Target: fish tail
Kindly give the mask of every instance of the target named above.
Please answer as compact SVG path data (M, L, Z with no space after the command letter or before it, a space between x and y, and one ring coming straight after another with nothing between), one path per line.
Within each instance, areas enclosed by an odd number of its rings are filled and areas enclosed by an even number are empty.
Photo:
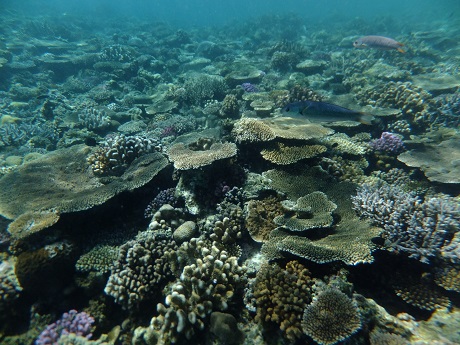
M361 114L359 117L358 121L363 124L367 125L371 125L374 119L375 119L374 116L365 114Z
M407 52L401 48L397 48L397 51L404 54L405 53Z

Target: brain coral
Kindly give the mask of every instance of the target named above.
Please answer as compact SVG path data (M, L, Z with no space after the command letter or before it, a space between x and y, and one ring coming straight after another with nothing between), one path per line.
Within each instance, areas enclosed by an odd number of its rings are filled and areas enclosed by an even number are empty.
M52 224L60 214L85 210L105 202L123 191L135 189L147 183L167 165L167 160L159 153L146 154L132 162L131 164L121 176L115 177L108 183L103 183L89 171L86 159L91 149L84 145L76 145L69 148L61 149L49 153L38 159L25 163L14 171L0 178L0 214L6 218L19 220L12 223L13 235L17 237L28 236L31 225L36 225L35 217L51 216ZM43 222L45 228L50 225L50 221ZM39 231L44 227L35 227L34 231ZM31 217L22 215L32 213ZM26 217L27 221L20 217Z
M317 297L315 301L310 304L305 310L303 316L302 325L303 331L320 345L332 345L347 338L360 329L361 325L360 317L357 306L354 301L350 299L347 295L336 289L328 288L320 293Z
M177 143L170 147L168 151L168 157L173 162L176 169L185 170L196 169L203 166L209 165L215 161L235 156L237 152L236 144L232 143L213 143L208 149L200 150L193 150L181 143Z

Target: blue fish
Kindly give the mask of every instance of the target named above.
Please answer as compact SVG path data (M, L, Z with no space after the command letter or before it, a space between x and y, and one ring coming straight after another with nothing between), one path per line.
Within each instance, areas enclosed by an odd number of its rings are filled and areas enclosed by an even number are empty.
M291 103L282 108L282 113L286 115L293 115L293 116L301 114L307 117L307 119L313 122L326 122L349 121L354 121L366 124L371 124L374 118L373 116L364 114L360 112L348 109L340 106L325 102L305 100Z

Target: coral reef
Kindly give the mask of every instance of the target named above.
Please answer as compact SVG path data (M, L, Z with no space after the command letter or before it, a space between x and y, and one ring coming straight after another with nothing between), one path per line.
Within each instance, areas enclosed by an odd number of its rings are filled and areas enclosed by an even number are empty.
M275 148L271 149L263 149L261 152L262 157L267 160L273 163L280 165L288 165L296 162L300 160L314 157L323 153L328 149L324 146L320 145L313 145L291 146L280 143L277 143Z
M132 190L141 186L152 180L167 164L167 160L159 153L146 154L132 163L128 169L120 176L105 184L101 183L98 178L86 172L88 166L86 161L90 148L84 145L76 145L66 149L57 150L42 157L28 162L0 179L0 214L10 219L18 220L10 224L10 228L15 230L14 237L24 237L30 234L30 228L34 224L34 233L55 223L59 218L60 214L81 211L103 203L125 190ZM42 219L44 215L49 219L51 215L52 221L42 222L43 226L37 227L34 219ZM47 199L42 198L44 189L47 193Z
M260 200L250 200L247 204L247 215L245 221L245 225L252 239L257 242L264 242L268 240L270 232L276 227L275 223L273 221L274 218L283 214L283 210L279 198L270 196Z
M283 226L292 231L303 231L316 228L326 228L331 226L333 222L332 212L336 209L337 205L330 201L324 193L320 192L313 192L297 199L296 204L288 200L280 202L287 212L285 215L274 217L273 222L279 226Z
M78 120L80 124L90 130L103 130L111 125L111 121L110 117L104 109L88 108L84 108L78 115Z
M84 254L80 257L76 263L76 269L81 272L88 272L93 271L101 273L105 273L111 270L119 255L119 250L117 247L106 245L98 245L93 248L88 252Z
M331 345L348 338L362 327L360 317L356 303L345 294L336 289L326 289L319 294L316 298L304 311L302 322L302 330L320 345Z
M0 311L4 312L8 305L18 298L21 294L22 288L15 274L14 269L14 265L10 262L4 259L0 264Z

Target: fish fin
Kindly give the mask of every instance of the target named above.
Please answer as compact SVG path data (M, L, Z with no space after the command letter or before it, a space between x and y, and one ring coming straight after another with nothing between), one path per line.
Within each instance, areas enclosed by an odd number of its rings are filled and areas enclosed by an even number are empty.
M397 48L397 51L404 54L405 53L407 52L401 48Z
M361 114L359 118L359 122L366 125L371 125L374 119L375 119L374 116L365 114Z

